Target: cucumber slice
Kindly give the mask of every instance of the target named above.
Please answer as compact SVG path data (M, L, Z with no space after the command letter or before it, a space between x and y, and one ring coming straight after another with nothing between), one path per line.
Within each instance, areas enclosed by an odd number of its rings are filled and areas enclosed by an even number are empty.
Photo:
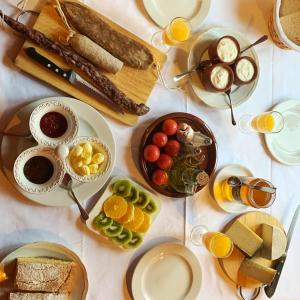
M114 237L112 238L113 242L114 242L120 245L124 245L130 242L132 238L132 232L128 230L125 228L124 227L122 231L117 237Z
M123 226L114 221L113 221L112 225L104 230L103 229L103 233L106 237L113 238L111 237L116 237L122 232L123 228Z
M104 212L101 212L99 215L94 218L93 222L93 226L97 229L105 229L109 227L113 224L113 220L110 218L106 216Z
M147 213L151 214L157 211L157 209L158 209L156 204L154 200L152 199L150 199L149 203L147 205L143 210L144 211Z
M139 197L137 201L135 202L135 206L142 208L142 209L146 207L149 203L151 199L149 195L147 193L140 191L139 193Z
M132 232L132 236L131 240L126 244L122 246L124 246L124 248L129 249L134 249L138 247L142 244L143 240L143 239L142 235L139 234L135 232Z
M133 186L132 185L130 195L127 197L126 198L127 201L133 203L133 204L137 202L139 200L139 196L140 192Z
M114 183L112 187L114 194L115 194L122 197L128 197L130 195L132 187L132 184L127 180L119 180Z

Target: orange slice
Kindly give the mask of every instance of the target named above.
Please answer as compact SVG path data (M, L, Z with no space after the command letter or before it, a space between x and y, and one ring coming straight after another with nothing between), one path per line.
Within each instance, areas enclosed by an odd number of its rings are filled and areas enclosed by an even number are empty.
M133 220L126 224L124 224L124 228L125 227L130 230L135 231L143 224L144 220L144 215L143 211L139 208L135 207L134 212L134 216Z
M128 223L133 220L134 216L134 214L135 208L133 204L129 203L127 205L127 211L125 215L116 221L122 224L124 224Z
M141 226L137 228L137 232L140 233L146 233L149 229L151 225L151 218L148 214L144 213L144 220Z
M104 203L104 211L107 217L109 217L115 220L119 219L125 215L127 211L127 202L124 198L117 196L114 195L107 199Z

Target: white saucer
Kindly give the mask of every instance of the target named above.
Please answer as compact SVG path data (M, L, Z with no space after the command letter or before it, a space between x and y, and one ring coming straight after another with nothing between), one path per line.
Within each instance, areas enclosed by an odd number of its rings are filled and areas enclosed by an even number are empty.
M252 172L245 167L240 165L227 165L227 166L220 170L217 174L214 180L213 185L213 193L214 198L219 206L225 211L229 213L238 214L245 212L249 209L248 208L247 206L236 202L232 202L225 200L222 194L221 189L221 184L225 179L230 177L231 176L253 176Z
M276 160L284 164L289 165L300 165L300 100L290 100L279 104L272 109L283 114L284 120L284 129L280 133L272 134L266 134L265 137L266 144L270 152Z
M133 299L138 300L152 299L159 300L173 299L180 300L193 300L197 298L202 284L202 273L200 264L193 252L183 245L175 243L162 244L154 248L145 254L139 262L134 272L132 282L132 287Z
M214 27L198 36L191 48L188 59L188 69L191 70L198 64L200 60L204 60L208 59L208 55L207 50L209 46L213 41L226 35L230 35L236 38L240 44L242 50L251 44L244 36L243 34L228 28ZM191 85L197 97L209 106L220 109L229 109L229 104L228 96L223 93L213 93L205 90L196 71L191 74ZM233 106L236 107L247 101L251 96L255 90L259 79L259 60L254 48L244 52L243 56L248 56L254 59L258 68L258 75L256 80L249 84L239 87L233 85L231 95Z
M28 122L31 112L40 104L46 101L62 101L71 107L77 113L79 121L79 127L78 136L89 136L100 137L102 141L106 144L110 151L111 157L111 164L105 175L101 177L94 182L90 183L84 183L74 182L74 192L77 198L81 201L86 200L99 191L109 178L113 169L115 163L116 151L115 142L111 131L107 123L100 113L90 106L76 99L65 97L54 97L33 102L25 106L18 111L6 127L5 131L21 134L29 133L29 127ZM46 194L33 194L23 191L16 182L13 175L13 166L15 161L19 154L34 145L27 140L22 138L15 138L4 136L1 145L1 160L4 173L8 179L25 197L40 204L51 206L67 206L75 204L67 190L60 187Z
M183 17L190 20L191 25L193 30L198 29L207 17L211 4L211 0L143 0L145 8L148 13L153 20L157 24L163 28L167 26L174 18L179 17Z
M8 281L2 284L3 291L1 288L0 295L1 300L2 292L7 293L13 290L12 286L12 282L14 277L14 266L13 262L19 257L44 257L75 262L77 266L77 270L76 275L74 278L74 286L70 295L70 299L75 300L85 300L88 290L88 276L85 267L78 256L74 252L62 245L54 243L44 242L37 242L22 246L9 254L2 260L1 264L3 264L9 278Z

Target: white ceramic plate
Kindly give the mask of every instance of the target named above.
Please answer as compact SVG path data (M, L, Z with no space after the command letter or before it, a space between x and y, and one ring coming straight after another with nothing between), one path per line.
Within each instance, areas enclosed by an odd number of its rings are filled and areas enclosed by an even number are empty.
M132 282L132 292L135 300L164 300L168 299L177 300L193 300L197 298L202 284L202 273L200 264L193 252L183 245L175 243L162 244L154 248L145 254L139 262L134 272Z
M198 29L207 17L211 4L211 0L143 0L146 10L150 16L156 24L163 28L167 26L174 18L179 17L183 17L190 20L193 31L194 30Z
M207 50L209 46L213 41L226 35L230 35L236 38L240 44L242 50L251 44L244 36L243 34L228 28L220 28L216 27L209 30L200 35L192 45L188 58L188 69L191 70L202 60L208 59L208 55ZM191 85L197 97L209 106L220 109L229 109L229 102L227 94L217 93L212 93L205 90L197 73L198 72L193 72L191 76ZM236 107L247 101L251 96L255 90L259 79L259 59L253 47L242 55L245 56L249 56L255 60L258 68L258 75L256 80L250 84L239 87L233 85L231 95L233 106Z
M25 106L18 111L7 126L6 131L20 134L29 133L29 128L28 121L31 113L35 107L46 101L62 101L71 107L77 113L79 120L79 127L78 136L90 136L99 137L107 146L111 153L111 164L104 176L100 177L97 181L90 183L84 183L74 182L74 193L80 201L86 200L99 191L109 178L113 169L115 162L116 150L114 138L109 126L101 114L93 108L85 103L75 99L66 97L54 97L33 102ZM74 203L67 190L59 187L51 192L44 194L33 194L23 191L16 182L13 175L13 166L16 159L21 152L28 148L33 146L32 142L21 138L3 137L1 148L1 159L4 172L8 179L26 198L44 205L53 206L66 206L73 205Z
M269 150L275 159L284 164L291 165L300 165L300 100L290 100L279 104L272 109L283 114L284 120L284 129L280 133L272 134L266 134L265 137L266 143Z
M213 183L213 190L214 198L219 206L225 211L229 213L238 214L245 212L249 209L248 208L247 206L240 203L234 201L232 202L225 200L222 194L221 189L221 184L223 181L231 176L248 176L252 177L253 176L252 172L245 167L240 165L228 165L222 169L218 172L215 179Z
M156 212L151 214L151 226L149 230L150 230L153 225L153 223L159 213L161 209L161 200L153 193L143 187L136 182L132 181L130 178L122 176L117 176L112 179L109 183L106 189L89 214L89 218L86 222L87 227L93 232L97 234L103 241L107 241L108 243L113 244L112 243L109 238L107 238L100 233L99 231L94 228L93 223L94 218L102 211L102 208L105 201L106 200L112 195L111 187L113 183L119 180L126 180L130 181L132 185L136 187L139 190L148 193L155 202L157 206L157 210ZM125 249L120 246L120 248L124 250ZM147 233L143 235L144 237Z
M12 290L13 281L14 275L14 271L13 264L17 257L45 257L63 260L72 261L76 263L78 267L78 271L74 280L74 286L71 294L69 299L76 300L85 300L88 290L88 278L87 273L85 267L78 256L72 251L62 245L54 243L42 242L35 242L37 243L28 244L19 248L12 252L3 259L1 263L3 264L7 273L9 280L5 284L3 292L8 292Z

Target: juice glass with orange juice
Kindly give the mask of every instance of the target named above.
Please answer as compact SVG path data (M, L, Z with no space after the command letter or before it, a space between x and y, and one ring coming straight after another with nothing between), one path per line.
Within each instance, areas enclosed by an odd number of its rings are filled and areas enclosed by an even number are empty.
M191 240L194 245L199 246L205 246L206 248L214 257L219 258L225 258L230 256L234 248L234 245L231 239L226 235L220 232L212 232L208 231L206 227L201 225L197 225L199 226L194 227L191 232Z
M233 202L234 201L241 203L247 206L250 206L256 208L265 208L269 207L274 203L276 196L276 188L268 181L264 179L251 177L238 177L242 184L239 186L233 186L230 181L230 178L228 178L222 182L221 187L222 193L225 200ZM258 188L263 187L271 188L270 192L265 191Z
M7 280L7 276L5 272L4 271L4 265L0 263L0 283L6 280Z
M271 112L266 112L255 116L247 115L242 116L240 120L239 121L239 128L240 128L242 132L247 133L255 132L267 134L272 133L279 133L284 127L284 119L281 113L274 111L269 111Z
M186 41L190 38L191 34L191 26L188 20L184 18L180 17L177 17L172 20L164 30L165 31L160 31L155 33L152 38L152 44L156 47L165 52L169 50L171 46L175 46L181 43Z

